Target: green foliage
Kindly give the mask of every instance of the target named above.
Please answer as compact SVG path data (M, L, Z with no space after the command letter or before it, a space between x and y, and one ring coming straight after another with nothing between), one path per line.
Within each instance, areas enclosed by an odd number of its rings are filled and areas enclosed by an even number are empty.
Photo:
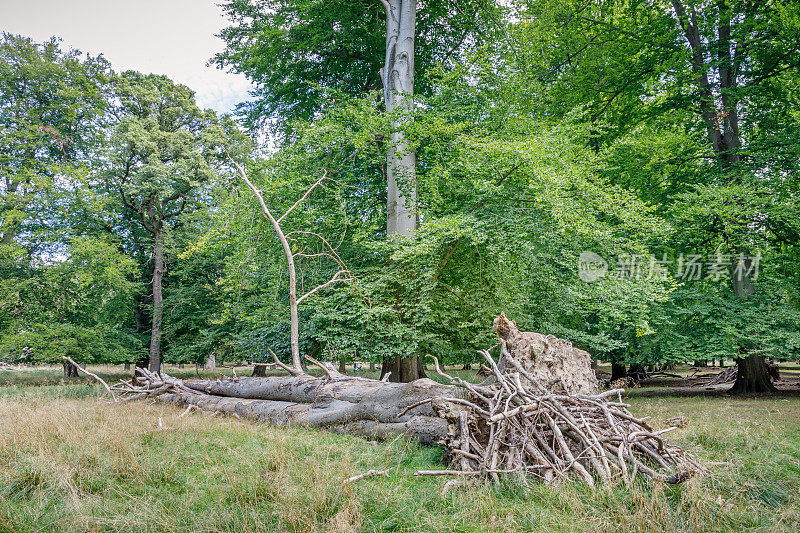
M107 62L101 58L83 57L78 50L62 51L56 38L40 45L25 37L3 33L0 42L0 259L20 258L42 246L48 226L57 197L53 192L56 174L69 174L76 166L85 161L98 138L106 102L104 95L109 69Z
M137 267L111 243L83 238L74 240L68 251L68 256L64 261L52 264L40 264L30 269L24 269L0 282L0 332L0 355L14 360L48 362L60 362L62 356L68 355L86 362L109 362L130 361L141 353L142 341L134 335L129 325L133 296L138 286L128 280Z
M314 113L334 107L338 100L329 98L329 89L357 98L382 87L380 72L385 60L385 13L382 4L372 0L297 1L255 0L230 0L222 5L232 24L220 33L228 48L214 58L217 65L245 74L255 85L254 100L240 104L239 110L249 125L261 125L270 120L286 121L311 118ZM496 29L500 10L493 0L432 0L417 11L415 69L419 75L440 64L451 65L460 57L466 47L489 39ZM433 89L419 76L415 91L424 94Z
M336 169L335 180L313 194L299 212L282 223L287 233L311 227L337 245L338 254L356 276L352 284L330 288L306 301L301 335L308 352L344 353L372 360L397 355L432 353L449 360L471 361L477 349L493 344L490 328L492 317L504 310L524 327L568 336L595 350L605 352L621 345L613 336L623 323L645 329L652 306L664 300L672 285L661 280L635 281L608 278L590 286L580 281L575 270L579 253L588 249L612 253L642 253L645 239L666 233L663 224L641 200L597 176L598 157L574 140L583 127L575 123L549 129L534 121L518 119L505 128L493 123L455 121L437 105L460 88L439 84L442 96L434 97L409 126L408 136L416 145L419 161L419 205L422 227L412 239L384 240L383 184L380 172L388 124L370 99L349 100L310 123L294 122L297 137L257 169L257 183L271 207L280 214L324 168ZM244 188L230 200L225 232L235 233L233 263L225 274L237 286L237 308L247 323L240 338L246 354L261 357L267 346L282 348L286 342L285 280L281 252L253 204L243 208L240 197L250 196ZM302 260L300 264L305 287L312 287L331 276L331 262ZM296 251L304 250L314 240L296 239Z
M318 357L371 359L432 353L450 361L471 361L476 349L492 345L491 318L503 310L523 328L565 337L602 358L634 364L730 357L749 351L780 359L797 358L800 342L800 223L797 219L800 140L798 63L800 16L793 2L673 2L534 0L498 4L481 0L427 3L418 10L416 106L388 117L381 106L379 70L384 61L384 8L366 0L305 1L237 0L224 3L232 25L221 33L228 47L214 61L250 77L257 93L239 109L249 126L276 124L287 135L263 158L233 120L197 108L192 91L161 76L127 72L111 78L106 62L6 34L3 38L0 71L0 176L4 181L0 218L0 345L11 355L28 346L39 360L53 360L55 352L85 349L89 358L140 354L150 327L154 235L164 236L166 248L164 348L167 361L200 362L212 352L219 358L268 359L267 348L288 356L287 272L281 247L249 191L230 169L229 158L242 163L274 213L283 214L324 174L327 178L281 222L297 255L300 295L329 280L338 269L330 248L354 275L350 283L327 286L301 303L301 350ZM582 251L596 252L611 264L625 256L702 257L760 256L752 296L737 295L729 277L685 279L671 266L639 278L616 271L587 284L575 270ZM387 239L385 159L394 124L402 123L409 148L416 151L419 230L413 237ZM693 9L703 51L693 56L674 5ZM717 126L729 133L725 147L710 142ZM736 68L737 83L724 85L724 69ZM699 81L697 61L709 75L708 90Z

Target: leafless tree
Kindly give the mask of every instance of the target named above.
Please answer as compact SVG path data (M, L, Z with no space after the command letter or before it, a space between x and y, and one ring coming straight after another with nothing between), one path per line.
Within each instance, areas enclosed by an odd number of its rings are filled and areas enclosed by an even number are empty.
M294 231L285 233L281 224L291 212L305 201L317 187L329 178L330 171L327 167L323 169L322 176L307 189L304 193L284 214L277 218L272 213L265 200L261 190L256 187L248 177L244 168L229 156L230 161L238 171L242 179L254 194L257 199L262 211L270 222L283 248L289 271L289 293L292 365L296 371L301 372L301 361L299 347L299 329L298 306L301 302L313 294L338 282L346 282L352 280L352 273L346 266L333 245L320 234L312 231ZM333 260L337 266L337 272L327 281L314 287L298 297L297 292L297 277L296 258L327 258ZM316 238L321 244L320 250L310 254L304 250L293 252L291 244L297 235L304 235Z

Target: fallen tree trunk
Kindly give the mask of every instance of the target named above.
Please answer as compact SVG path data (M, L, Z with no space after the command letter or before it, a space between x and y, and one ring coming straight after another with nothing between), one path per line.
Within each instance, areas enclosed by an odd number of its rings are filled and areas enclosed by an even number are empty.
M621 399L621 390L600 393L586 352L574 349L568 341L519 332L514 324L501 316L495 324L501 340L501 353L498 363L486 351L480 352L488 364L489 380L477 385L445 374L434 357L436 372L451 383L441 384L425 378L404 384L347 376L307 356L308 360L322 369L325 375L319 378L274 360L291 375L286 377L238 377L215 380L182 380L138 369L139 381L122 382L113 388L124 401L149 398L279 425L298 425L375 438L404 434L423 442L444 444L454 469L417 473L421 475L456 475L471 479L489 479L498 483L500 476L525 474L551 484L574 478L591 484L619 479L628 482L639 473L665 482L679 482L704 469L685 451L666 442L661 435L670 429L657 431L642 418L633 417ZM574 374L557 380L562 370L569 369Z
M430 403L431 399L455 394L455 387L439 384L429 379L417 380L411 383L391 383L368 379L343 376L326 369L329 373L324 377L316 377L304 373L292 376L258 378L246 377L217 380L180 380L164 374L160 375L139 368L139 384L124 381L113 389L125 395L122 401L150 397L181 405L193 405L205 411L219 412L278 425L300 425L310 427L324 427L336 432L355 434L371 438L385 438L391 435L404 434L427 444L441 442L447 437L447 422L437 415Z

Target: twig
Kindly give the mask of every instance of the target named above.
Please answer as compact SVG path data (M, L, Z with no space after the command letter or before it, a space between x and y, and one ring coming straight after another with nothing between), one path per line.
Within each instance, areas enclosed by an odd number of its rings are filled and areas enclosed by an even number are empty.
M384 470L370 470L366 472L347 478L344 482L344 484L348 484L354 482L367 478L377 476L384 476L384 477L388 476L388 471Z

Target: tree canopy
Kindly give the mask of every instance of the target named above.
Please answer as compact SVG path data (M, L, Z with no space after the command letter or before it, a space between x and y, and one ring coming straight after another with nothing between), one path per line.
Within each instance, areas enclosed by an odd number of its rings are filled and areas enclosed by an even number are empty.
M389 49L415 56L403 64L387 60L387 13L397 2L235 0L222 4L231 24L221 34L227 48L213 59L217 66L246 74L257 89L234 118L199 109L190 90L162 76L112 72L105 60L4 34L0 67L0 172L2 176L0 327L3 353L47 361L60 351L98 360L148 360L155 372L161 360L199 363L209 356L266 361L271 350L286 360L292 353L288 253L295 261L298 296L322 284L299 306L299 351L314 357L379 361L432 354L449 363L474 361L475 350L490 345L491 318L504 311L523 329L555 334L618 366L734 358L742 369L737 391L763 390L764 358L793 359L800 355L798 168L800 10L795 2L728 0L709 2L609 0L405 2L415 7L415 45ZM401 169L409 177L397 181L416 223L402 232L391 230L392 181ZM389 88L401 106L387 105L382 68L413 64L408 90ZM278 221L287 242L282 244L252 191L275 213L292 212ZM259 151L262 126L273 124L284 134ZM348 283L325 284L345 264ZM238 164L253 188L241 182Z

